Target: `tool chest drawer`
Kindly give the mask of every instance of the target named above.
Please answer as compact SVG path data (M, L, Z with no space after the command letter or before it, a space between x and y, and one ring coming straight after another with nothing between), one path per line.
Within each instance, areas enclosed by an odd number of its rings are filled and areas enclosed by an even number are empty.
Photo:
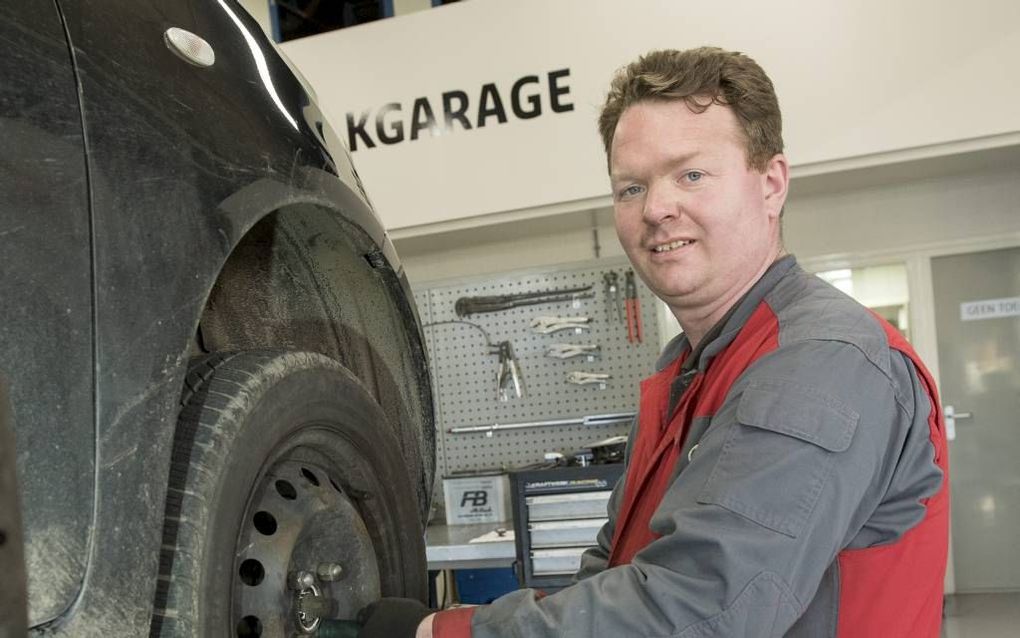
M536 549L531 554L532 571L535 576L571 576L578 571L581 561L581 557L586 548L559 548L555 549Z
M529 525L531 544L533 548L569 547L574 546L588 547L596 544L597 535L602 526L607 522L607 518L535 522Z
M556 494L527 497L526 502L529 521L549 521L606 517L611 490L602 491Z

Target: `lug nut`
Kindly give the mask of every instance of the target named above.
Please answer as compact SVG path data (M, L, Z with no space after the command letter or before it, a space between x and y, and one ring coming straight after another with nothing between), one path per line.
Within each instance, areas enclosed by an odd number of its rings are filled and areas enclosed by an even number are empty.
M287 579L287 585L289 589L299 591L309 589L314 584L315 578L313 574L307 571L297 571L295 572L289 572Z
M337 563L320 563L317 568L317 575L319 580L325 582L331 582L339 580L342 577L343 569L341 565Z

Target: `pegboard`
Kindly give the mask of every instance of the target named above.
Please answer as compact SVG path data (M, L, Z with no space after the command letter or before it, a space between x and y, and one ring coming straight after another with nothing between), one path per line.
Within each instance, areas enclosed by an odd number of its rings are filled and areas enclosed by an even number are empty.
M628 343L624 294L624 274L631 266L624 260L607 260L555 270L504 273L483 279L442 281L415 286L415 294L423 324L462 319L480 325L494 342L511 341L524 382L524 396L499 402L496 383L498 356L490 354L481 331L463 324L441 324L424 328L435 390L437 421L437 474L444 475L459 471L523 466L541 461L546 451L570 452L593 442L629 431L629 423L593 426L589 425L554 426L486 433L449 433L455 427L540 421L636 411L640 381L650 375L659 352L660 335L656 315L657 300L635 275L642 318L643 342ZM578 287L592 284L593 298L520 307L502 311L457 317L453 306L460 297L496 295ZM545 334L533 332L530 321L537 316L590 316L589 328ZM544 356L548 346L557 343L600 345L600 355L561 360ZM568 371L605 372L613 376L604 385L576 386L565 382ZM620 317L605 294L603 274L612 269L619 275Z

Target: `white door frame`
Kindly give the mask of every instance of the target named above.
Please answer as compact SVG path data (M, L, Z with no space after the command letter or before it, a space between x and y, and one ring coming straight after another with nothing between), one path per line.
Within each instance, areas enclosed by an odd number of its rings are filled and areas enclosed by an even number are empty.
M858 268L895 263L904 263L907 269L911 343L934 377L937 385L940 385L940 378L937 346L938 342L935 321L934 292L931 265L932 258L943 256L1008 248L1020 246L1020 232L1010 234L962 239L915 245L905 245L899 249L816 256L805 259L800 262L807 271L814 272L846 268ZM955 572L953 564L952 533L950 528L949 553L944 588L946 595L955 593Z

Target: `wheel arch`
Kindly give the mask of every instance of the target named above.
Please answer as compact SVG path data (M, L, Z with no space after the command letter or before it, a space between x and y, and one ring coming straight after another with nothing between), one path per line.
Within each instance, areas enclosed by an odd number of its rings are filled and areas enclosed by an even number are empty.
M191 347L192 354L261 349L288 349L322 353L342 363L370 390L395 429L409 466L421 477L418 493L423 524L427 516L434 472L434 420L432 390L418 314L399 260L369 204L334 176L317 170L301 169L301 189L288 188L278 182L260 180L223 202L220 208L224 219L236 220L239 232L208 290Z

